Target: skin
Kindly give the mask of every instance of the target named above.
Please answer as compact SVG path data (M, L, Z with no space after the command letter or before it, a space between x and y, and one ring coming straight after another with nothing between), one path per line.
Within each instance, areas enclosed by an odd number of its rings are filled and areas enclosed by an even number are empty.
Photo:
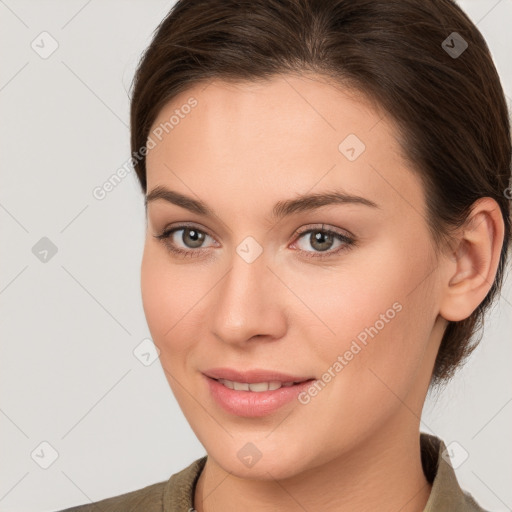
M217 215L209 219L161 199L147 203L147 231L141 270L141 287L145 314L168 382L188 422L209 455L196 488L194 505L197 512L282 510L367 511L423 511L431 489L422 471L419 446L420 418L438 348L448 320L460 320L469 316L488 293L496 273L503 236L503 222L496 203L488 197L479 200L452 248L436 255L426 222L425 199L420 181L401 152L392 120L360 93L329 83L318 75L279 75L266 83L227 83L219 80L195 86L176 97L160 111L153 128L164 122L192 96L199 102L147 155L148 192L160 185L205 202ZM212 400L202 370L220 366L242 369L262 368L320 378L349 347L354 339L397 302L403 309L306 405L294 401L261 418L241 418L224 411ZM269 215L275 203L301 194L340 190L375 201L378 209L358 204L329 205L272 222ZM334 255L341 243L335 239L326 260L306 257L321 252L309 235L294 235L297 229L322 227L352 233L358 244ZM172 255L164 241L153 237L182 222L190 222L206 235L201 256L184 230L171 237L179 248L196 252L195 258ZM367 149L351 162L337 148L348 134L356 134ZM249 235L264 249L260 256L249 264L237 254L236 247ZM249 441L263 454L256 464L247 468L236 454Z

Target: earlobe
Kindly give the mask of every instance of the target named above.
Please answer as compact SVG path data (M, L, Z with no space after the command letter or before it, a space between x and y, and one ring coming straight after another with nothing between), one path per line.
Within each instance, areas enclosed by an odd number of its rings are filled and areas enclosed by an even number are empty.
M504 236L504 221L498 204L492 198L486 197L478 200L474 203L470 215L465 224L459 231L457 250L441 264L446 265L445 280L440 307L440 313L447 321L460 321L470 316L487 295L492 286L497 272Z

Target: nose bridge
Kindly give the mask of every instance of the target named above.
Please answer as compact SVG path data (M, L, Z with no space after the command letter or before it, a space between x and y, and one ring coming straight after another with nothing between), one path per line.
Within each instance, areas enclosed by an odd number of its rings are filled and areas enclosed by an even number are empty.
M226 342L242 344L256 335L280 336L284 321L276 292L277 279L267 266L268 262L262 247L255 240L248 237L235 248L236 252L232 257L231 268L222 280L218 288L213 315L213 332Z

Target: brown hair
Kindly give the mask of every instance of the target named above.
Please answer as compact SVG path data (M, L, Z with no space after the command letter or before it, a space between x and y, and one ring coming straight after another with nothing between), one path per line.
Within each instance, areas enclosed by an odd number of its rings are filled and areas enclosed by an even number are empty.
M444 334L434 368L431 384L435 385L448 380L480 341L470 342L483 325L484 313L501 289L511 234L510 203L506 194L511 171L511 148L510 125L503 89L484 38L464 12L452 0L179 0L156 29L151 43L143 54L134 78L131 105L131 137L132 161L143 191L147 192L145 157L149 132L161 108L179 93L196 84L216 78L243 82L270 79L277 74L313 72L359 90L386 110L398 128L400 142L406 156L423 181L428 213L427 221L437 250L466 219L474 202L481 197L491 197L497 201L504 219L504 241L496 278L487 296L473 313L462 321L450 322Z

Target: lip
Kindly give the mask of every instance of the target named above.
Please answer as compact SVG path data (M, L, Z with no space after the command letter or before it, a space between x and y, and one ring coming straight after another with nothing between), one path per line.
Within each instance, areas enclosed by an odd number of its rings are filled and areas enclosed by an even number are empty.
M206 376L215 379L225 379L238 382L247 383L267 382L271 381L290 382L301 382L315 378L312 376L301 376L289 374L271 370L257 369L242 371L229 368L222 368L212 368L202 373Z
M268 415L276 411L283 406L291 402L316 379L271 371L258 369L242 372L227 368L215 368L203 373L212 397L223 410L234 415L244 417L260 417ZM287 382L301 382L292 386L261 392L231 390L216 380L217 378L249 383L274 381Z

